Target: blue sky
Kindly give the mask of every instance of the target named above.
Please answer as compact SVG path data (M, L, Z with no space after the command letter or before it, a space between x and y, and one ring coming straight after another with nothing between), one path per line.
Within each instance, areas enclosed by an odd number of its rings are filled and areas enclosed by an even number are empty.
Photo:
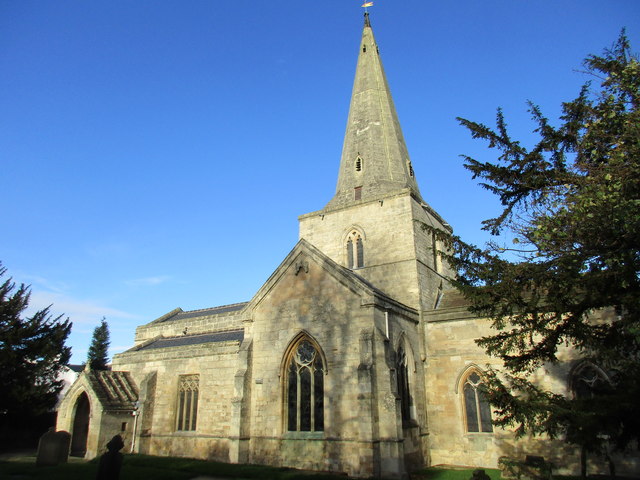
M94 326L105 316L111 329L112 355L132 345L134 328L178 307L189 310L249 300L298 240L297 216L323 208L334 192L362 24L361 2L354 0L299 1L109 0L0 0L0 145L2 225L0 259L14 280L32 285L32 308L53 304L52 313L69 315L74 325L69 341L76 364L84 360ZM555 119L562 101L573 99L588 78L580 72L582 59L611 45L624 26L637 52L640 48L639 0L516 0L402 1L380 0L370 9L372 24L423 197L468 241L483 242L480 221L498 212L495 200L472 181L458 155L491 158L491 153L455 122L456 115L493 125L496 108L501 105L515 136L527 141L532 126L525 105L529 98Z

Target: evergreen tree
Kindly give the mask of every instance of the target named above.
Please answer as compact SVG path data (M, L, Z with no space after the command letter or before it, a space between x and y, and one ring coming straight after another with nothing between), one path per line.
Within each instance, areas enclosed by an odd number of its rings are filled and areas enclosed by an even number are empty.
M488 372L488 396L495 409L494 424L515 427L517 434L547 434L581 446L584 476L587 452L606 453L611 446L622 450L640 437L640 238L640 66L623 31L615 45L601 56L591 55L584 62L585 69L597 80L584 85L577 98L564 104L559 126L553 126L536 105L528 104L539 140L529 149L510 137L502 111L498 109L496 129L461 118L457 119L477 138L483 139L500 152L495 162L481 162L465 156L465 165L484 187L498 196L504 208L500 215L484 222L484 229L496 236L507 235L514 239L512 248L493 241L481 248L465 243L459 238L438 233L450 246L448 258L460 275L452 281L470 302L474 313L491 318L495 334L476 341L490 355L503 360L504 370ZM560 395L540 388L527 379L529 374L543 365L558 362L559 350L568 347L603 370L608 378L585 395Z
M105 317L103 317L99 326L96 327L93 332L91 344L88 351L87 362L93 370L104 370L108 369L108 349L110 344L108 324L107 323Z
M25 424L29 418L51 411L55 406L62 383L57 377L70 358L71 349L64 344L71 330L71 324L68 319L63 321L61 316L52 319L48 307L22 319L22 314L28 306L30 295L30 288L22 284L17 288L10 278L0 284L0 428L13 424ZM0 263L0 279L7 272Z

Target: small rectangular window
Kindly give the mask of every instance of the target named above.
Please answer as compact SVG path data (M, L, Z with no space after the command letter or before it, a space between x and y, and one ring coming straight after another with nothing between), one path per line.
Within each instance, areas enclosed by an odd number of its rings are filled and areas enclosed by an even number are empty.
M354 188L354 199L357 200L361 200L362 186L359 186Z

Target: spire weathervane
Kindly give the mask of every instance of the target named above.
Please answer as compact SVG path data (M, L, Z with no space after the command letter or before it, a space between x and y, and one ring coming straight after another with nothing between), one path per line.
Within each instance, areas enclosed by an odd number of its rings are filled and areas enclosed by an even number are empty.
M365 14L368 14L368 7L373 6L373 2L371 1L372 2L367 2L363 3L362 7L365 8Z

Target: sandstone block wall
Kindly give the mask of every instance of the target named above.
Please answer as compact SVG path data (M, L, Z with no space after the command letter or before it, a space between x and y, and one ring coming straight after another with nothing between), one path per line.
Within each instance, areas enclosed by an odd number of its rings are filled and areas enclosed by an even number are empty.
M141 388L141 396L144 390L147 396L153 394L153 399L140 398L143 408L140 413L139 452L157 455L170 455L229 461L229 439L231 423L231 408L234 391L234 375L237 371L239 342L220 342L220 343L158 349L120 354L114 357L114 369L130 371L137 384L143 386L151 374L155 377L153 390ZM199 391L197 427L195 431L176 431L176 416L178 401L178 384L180 375L199 374Z
M415 235L420 234L414 227L412 203L416 203L408 192L408 191L381 199L336 210L314 212L300 217L300 238L304 238L340 265L346 266L346 238L351 229L355 229L363 235L365 267L355 271L386 293L401 302L417 308L418 304L419 292L417 283Z
M399 406L393 375L393 342L383 336L386 321L383 309L373 304L363 303L362 292L353 291L353 286L341 282L326 272L322 265L306 257L308 269L288 268L256 305L252 313L253 322L248 331L253 343L252 357L250 462L344 472L354 475L369 476L381 468L380 459L380 442L399 443L402 434L398 427ZM289 432L286 423L286 405L284 383L286 376L284 360L292 342L302 331L320 346L326 362L324 381L324 432ZM419 347L414 343L417 315L411 320L392 312L388 317L391 333L399 338L402 331L408 330L407 341L410 352ZM403 455L402 451L394 453L397 468L397 459Z
M219 331L241 329L246 318L242 310L235 312L182 319L177 321L171 321L155 323L153 322L140 326L136 330L135 343L136 345L159 336L168 337L181 336L186 328L189 335L214 332Z
M427 315L426 334L427 357L426 372L427 394L427 412L429 419L429 439L432 464L449 464L496 468L500 457L504 455L523 460L526 455L539 455L555 464L558 474L579 474L580 455L577 448L558 439L554 440L544 437L527 437L516 439L513 431L500 429L494 426L494 433L470 433L466 431L464 415L464 401L461 382L466 371L475 366L482 370L489 364L495 367L501 366L498 360L487 356L483 350L475 344L474 339L493 334L490 319L476 318L463 308L456 308ZM578 359L572 350L561 347L558 354L559 362L555 364L548 364L534 372L530 378L543 388L565 395L571 395L569 384L571 369ZM640 459L636 453L629 452L615 456L618 472L637 472L640 465ZM589 463L590 472L605 474L608 467L604 459L592 456Z

